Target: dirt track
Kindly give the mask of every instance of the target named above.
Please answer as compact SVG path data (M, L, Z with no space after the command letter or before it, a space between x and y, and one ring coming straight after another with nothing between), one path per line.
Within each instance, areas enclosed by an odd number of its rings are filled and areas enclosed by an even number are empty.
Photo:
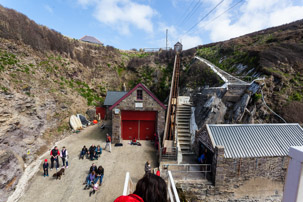
M42 165L39 167L41 168L38 173L34 176L28 188L19 201L24 202L40 201L43 202L54 202L83 201L87 202L92 201L112 202L117 197L122 194L123 190L125 175L128 170L132 179L136 183L144 174L144 165L147 159L152 160L152 167L155 166L156 160L155 151L151 142L141 141L142 146L132 146L128 144L128 140L123 142L123 147L114 147L112 144L112 152L104 151L99 159L92 162L88 159L80 160L78 156L83 145L89 146L92 144L98 145L99 143L103 149L105 146L105 138L107 129L101 129L96 126L92 126L77 134L70 136L59 142L58 146L61 151L62 146L66 146L69 153L69 162L70 166L66 169L66 173L61 180L56 180L51 177L56 170L49 171L50 177L43 177ZM89 190L83 190L84 186L83 183L88 173L89 168L93 162L98 166L101 165L104 167L105 173L103 180L103 184L100 189L96 194L89 197ZM60 158L60 166L63 164Z

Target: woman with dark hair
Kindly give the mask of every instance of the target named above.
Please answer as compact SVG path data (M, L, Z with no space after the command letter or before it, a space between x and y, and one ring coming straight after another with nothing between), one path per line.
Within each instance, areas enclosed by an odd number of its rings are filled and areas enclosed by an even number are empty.
M156 175L149 173L139 180L136 186L136 189L134 193L127 196L121 196L117 198L114 202L167 202L167 189L165 181L160 177Z

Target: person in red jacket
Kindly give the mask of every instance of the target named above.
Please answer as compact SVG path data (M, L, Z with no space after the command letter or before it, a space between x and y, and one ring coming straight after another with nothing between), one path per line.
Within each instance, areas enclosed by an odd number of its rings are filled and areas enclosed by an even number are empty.
M156 175L149 173L145 174L143 178L139 180L136 186L136 189L134 193L127 196L121 196L117 198L114 202L167 202L167 191L166 182L160 177Z
M60 168L59 167L59 161L58 157L60 156L60 152L57 147L56 145L54 148L55 149L52 149L50 153L51 157L51 170L53 169L54 165L54 161L56 161L56 169Z

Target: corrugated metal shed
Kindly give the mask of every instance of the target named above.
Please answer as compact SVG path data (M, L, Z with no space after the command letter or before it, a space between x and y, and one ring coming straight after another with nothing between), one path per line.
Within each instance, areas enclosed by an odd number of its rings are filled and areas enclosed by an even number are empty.
M129 92L113 91L108 91L105 99L104 104L106 106L111 106L115 103L126 94Z
M208 124L207 129L213 145L214 147L217 145L224 146L225 149L224 154L225 158L237 158L262 157L287 156L290 146L303 146L303 130L299 124Z

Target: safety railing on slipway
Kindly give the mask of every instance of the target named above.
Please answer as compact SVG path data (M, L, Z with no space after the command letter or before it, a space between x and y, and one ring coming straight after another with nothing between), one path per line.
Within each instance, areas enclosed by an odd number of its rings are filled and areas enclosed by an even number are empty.
M172 175L170 171L168 171L167 188L167 198L169 202L180 202L179 196L177 190L175 186L175 183ZM128 195L134 192L134 184L132 180L131 179L129 172L127 172L126 175L124 184L123 195Z
M209 179L211 175L211 164L163 164L161 170L162 171L161 176L166 177L168 177L168 172L174 173L173 174L175 179L182 180L190 180L205 179Z

